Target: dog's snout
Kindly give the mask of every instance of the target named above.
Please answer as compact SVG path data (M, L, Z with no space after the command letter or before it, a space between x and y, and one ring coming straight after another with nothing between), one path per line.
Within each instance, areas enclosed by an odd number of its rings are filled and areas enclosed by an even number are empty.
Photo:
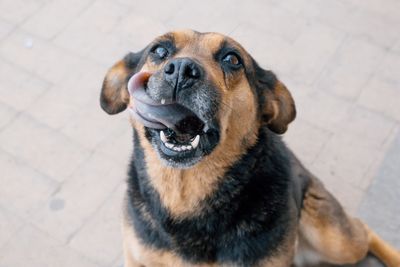
M198 80L202 77L202 72L201 68L198 63L191 59L187 58L177 58L179 59L174 59L170 61L165 65L164 69L164 73L166 81L171 84L172 87L178 89L183 89L191 87Z

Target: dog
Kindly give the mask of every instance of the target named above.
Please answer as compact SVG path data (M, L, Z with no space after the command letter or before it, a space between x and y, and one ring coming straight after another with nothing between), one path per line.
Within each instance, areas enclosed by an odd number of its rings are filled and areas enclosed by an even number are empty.
M129 169L123 216L123 243L125 267L182 266L258 266L262 267L309 266L322 262L333 264L352 264L361 260L370 252L390 267L400 267L400 253L379 237L361 221L348 215L339 203L324 187L320 180L307 170L280 138L296 116L295 104L289 91L273 72L261 68L239 43L228 37L217 33L200 33L189 29L167 33L157 38L140 52L128 54L107 72L101 90L100 105L109 114L116 114L128 108L133 129L134 150Z

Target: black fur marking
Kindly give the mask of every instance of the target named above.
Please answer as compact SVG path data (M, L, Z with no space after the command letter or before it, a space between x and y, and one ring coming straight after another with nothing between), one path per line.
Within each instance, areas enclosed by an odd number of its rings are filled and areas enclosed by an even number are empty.
M162 204L159 195L149 183L143 151L136 132L134 134L135 149L129 173L128 190L130 215L136 232L144 243L157 249L173 251L189 262L198 263L234 263L239 266L252 266L262 259L273 256L287 234L291 230L290 226L296 219L290 211L291 185L292 178L288 152L280 138L266 129L260 129L258 142L236 163L230 169L222 180L214 194L203 201L201 214L197 216L178 220L173 218Z
M251 60L252 62L251 66L246 66L246 75L248 80L250 84L250 88L253 88L256 98L258 102L258 114L260 117L263 115L261 111L264 110L264 107L267 102L267 99L265 99L265 90L273 90L275 87L278 80L276 76L272 71L266 70L260 67L256 61L252 58ZM265 121L267 119L262 118L262 121Z

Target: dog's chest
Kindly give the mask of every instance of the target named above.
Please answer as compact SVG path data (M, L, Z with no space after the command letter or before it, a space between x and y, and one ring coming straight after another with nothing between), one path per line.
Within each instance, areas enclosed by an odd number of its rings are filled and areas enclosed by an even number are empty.
M176 220L161 212L155 216L143 215L142 210L132 207L133 223L136 234L142 243L159 250L172 252L186 261L197 264L218 262L223 263L235 262L250 266L272 254L280 245L289 228L285 221L289 221L283 213L278 217L271 218L265 208L266 204L259 198L259 202L253 202L253 208L242 210L237 205L227 206L218 211L191 218ZM252 209L260 211L255 213Z
M242 160L231 167L212 194L202 201L200 213L182 218L172 216L170 212L163 202L159 191L153 187L145 168L143 162L137 161L131 167L129 183L129 190L128 213L137 237L144 245L158 251L170 252L187 262L198 264L218 263L219 265L233 263L240 266L252 266L256 263L274 254L281 246L291 228L290 223L296 220L294 213L290 212L289 195L289 187L290 173L286 164L282 165L275 162L281 157L269 157L270 153L262 151L263 145L249 152ZM282 166L279 168L273 168L269 166Z

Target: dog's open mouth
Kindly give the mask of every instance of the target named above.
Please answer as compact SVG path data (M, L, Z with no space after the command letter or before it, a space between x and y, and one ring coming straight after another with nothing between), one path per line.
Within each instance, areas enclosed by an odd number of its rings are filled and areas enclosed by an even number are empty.
M146 72L139 72L130 79L128 85L128 90L133 100L133 105L129 107L130 112L134 118L142 123L148 130L157 142L154 142L160 152L170 160L177 157L181 159L185 158L189 159L198 156L203 153L196 153L201 146L202 137L207 135L207 128L206 123L201 120L193 111L175 102L168 102L164 100L158 102L152 99L146 92L146 84L151 74Z
M167 128L169 129L164 130L160 130L160 139L165 147L174 151L181 152L186 151L190 151L197 148L199 144L200 140L200 134L196 134L194 137L192 134L180 134L175 132L171 129Z

